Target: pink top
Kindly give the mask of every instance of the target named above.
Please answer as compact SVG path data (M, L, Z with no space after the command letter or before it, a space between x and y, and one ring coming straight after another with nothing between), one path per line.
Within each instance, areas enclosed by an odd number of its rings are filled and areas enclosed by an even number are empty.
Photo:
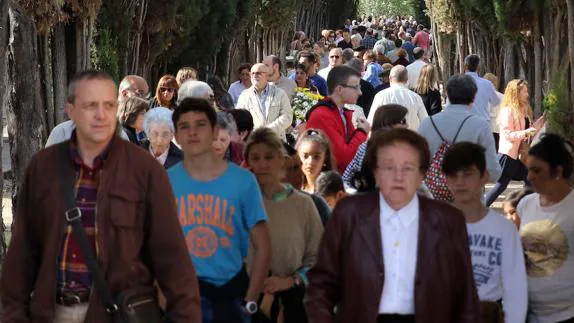
M518 159L519 150L521 142L527 138L527 132L525 129L525 119L524 115L520 115L509 107L503 107L499 113L499 119L500 133L499 148L498 153L505 154L514 159Z
M417 32L413 40L413 44L425 50L430 48L430 35L424 31L421 31Z

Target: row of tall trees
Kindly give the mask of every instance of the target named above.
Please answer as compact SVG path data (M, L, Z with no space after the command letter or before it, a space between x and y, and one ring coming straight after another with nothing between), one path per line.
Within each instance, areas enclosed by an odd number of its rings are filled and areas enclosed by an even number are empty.
M536 114L540 115L543 111L547 112L548 125L550 130L574 140L574 131L570 126L574 121L571 104L574 93L574 0L425 0L432 23L435 51L443 80L463 69L462 61L468 53L477 53L483 58L482 72L492 72L501 79L499 90L503 91L506 83L515 78L526 79L529 83L531 98Z
M243 61L255 62L270 54L286 55L286 50L295 30L302 30L316 38L323 28L335 28L354 12L356 1L336 0L68 0L0 0L0 59L0 76L0 82L7 85L0 88L0 104L7 107L6 114L12 169L10 175L13 182L13 215L18 207L16 196L27 165L34 154L42 148L51 129L65 119L64 109L67 83L70 77L78 72L92 67L107 71L118 81L126 74L138 74L147 79L152 89L163 73L175 73L180 66L194 66L205 76L220 76L227 84L232 74L232 67ZM0 264L5 250L3 223L0 216Z

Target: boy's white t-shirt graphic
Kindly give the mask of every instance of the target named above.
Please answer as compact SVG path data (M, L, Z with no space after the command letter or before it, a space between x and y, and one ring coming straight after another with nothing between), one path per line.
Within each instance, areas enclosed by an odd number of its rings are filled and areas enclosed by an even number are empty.
M528 292L524 256L519 234L514 224L492 209L483 219L475 223L467 223L468 236L474 275L480 301L498 301L502 298L506 323L523 323L526 319L528 300Z

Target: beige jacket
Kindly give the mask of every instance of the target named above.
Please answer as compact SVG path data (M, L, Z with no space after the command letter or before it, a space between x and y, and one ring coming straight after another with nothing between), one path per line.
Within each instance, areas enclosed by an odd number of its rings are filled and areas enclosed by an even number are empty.
M285 132L291 125L293 116L290 101L288 95L282 90L272 83L268 83L268 92L265 104L265 115L262 113L259 102L259 98L253 86L243 91L239 97L236 107L236 109L244 109L249 111L253 118L255 129L262 127L267 127L273 130L283 139L285 139Z

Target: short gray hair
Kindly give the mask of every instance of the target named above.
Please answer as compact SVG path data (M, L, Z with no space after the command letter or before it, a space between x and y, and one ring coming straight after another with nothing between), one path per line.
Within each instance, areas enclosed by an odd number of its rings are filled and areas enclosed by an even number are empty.
M359 34L353 34L355 35L351 36L351 40L357 40L357 38L360 42L362 40L362 36Z
M157 107L148 111L144 116L144 120L143 125L144 131L148 137L151 135L151 126L157 124L164 125L168 127L173 134L175 132L175 128L173 123L172 118L173 111L167 108L163 107Z
M384 55L384 45L380 44L375 46L374 45L373 52L373 53L377 54Z
M210 86L206 83L201 81L189 80L184 82L181 86L178 91L178 95L177 104L181 103L185 98L190 98L190 97L203 99L208 100L214 95L214 93Z
M395 66L391 69L389 77L390 77L392 81L400 83L406 83L408 80L408 71L405 67L401 65L396 65L398 66Z
M217 128L228 131L229 135L231 136L237 133L237 126L235 121L232 115L226 112L223 112L219 111L218 113L217 111L216 128Z

